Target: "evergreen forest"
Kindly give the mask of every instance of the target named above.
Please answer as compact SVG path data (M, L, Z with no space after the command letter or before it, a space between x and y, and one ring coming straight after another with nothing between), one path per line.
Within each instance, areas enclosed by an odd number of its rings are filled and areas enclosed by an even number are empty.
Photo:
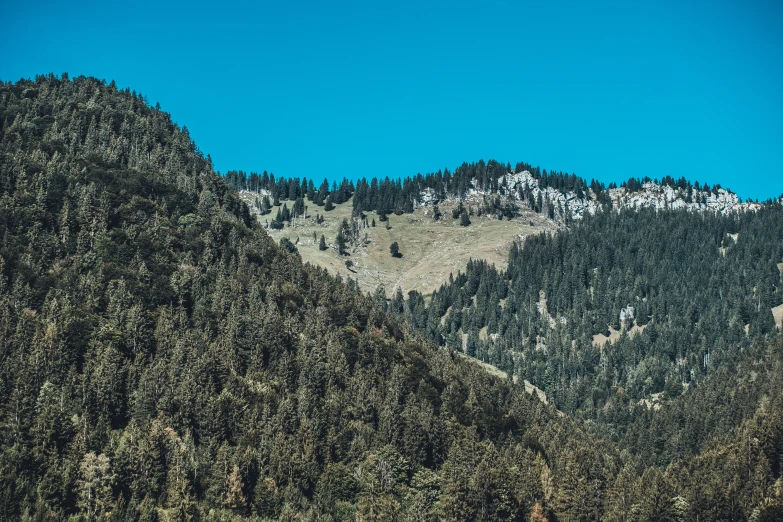
M511 249L507 271L476 261L432 295L363 295L354 283L302 262L293 243L275 244L236 191L268 189L272 200L308 198L327 206L349 200L361 211L407 212L410 194L423 188L460 191L464 180L485 172L488 185L510 166L492 163L464 164L463 171L394 182L382 198L369 182L332 184L234 173L221 177L187 132L140 94L94 78L47 75L0 85L0 520L47 521L591 521L783 520L783 341L769 309L783 302L778 266L783 259L783 210L778 204L740 216L605 211L554 234L531 237ZM574 176L546 174L550 182L575 188L584 182ZM546 391L548 404L525 392L525 379ZM506 370L507 379L486 371L471 356Z

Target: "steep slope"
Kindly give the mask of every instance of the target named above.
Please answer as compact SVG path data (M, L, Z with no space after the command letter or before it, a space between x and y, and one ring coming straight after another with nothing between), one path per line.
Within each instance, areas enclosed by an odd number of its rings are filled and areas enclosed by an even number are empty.
M0 86L0 519L7 520L553 520L676 520L775 519L780 513L781 401L767 400L752 418L717 440L710 451L664 470L644 467L633 455L618 452L614 443L591 436L579 421L559 417L555 410L450 351L431 345L355 287L304 264L291 248L274 244L182 130L165 113L147 106L142 97L91 78L61 79L50 76ZM418 327L418 315L394 308ZM773 382L771 375L759 374L758 382Z
M438 221L433 218L431 208L418 207L413 213L388 216L387 221L380 221L380 216L373 211L365 213L366 220L352 221L352 199L337 205L330 211L322 211L305 198L308 213L280 230L267 229L268 233L278 242L285 238L295 244L303 260L325 268L331 273L356 280L363 292L374 293L381 284L389 296L393 296L399 288L404 296L411 290L427 295L447 281L450 274L465 271L470 258L482 258L498 265L506 264L511 245L522 236L555 229L552 222L532 212L526 212L514 219L498 220L489 216L473 217L470 227L460 226L459 220L451 218L452 204L441 204L440 211L444 214ZM347 220L348 244L343 255L337 251L336 238L343 225L343 220ZM401 256L393 257L390 252L392 242L398 242ZM254 196L247 192L239 195L252 203ZM326 248L321 250L318 243L323 235ZM356 227L356 241L351 241L351 230ZM268 219L262 215L261 220L265 223Z
M783 302L783 287L776 263L783 253L783 207L777 204L737 216L697 215L684 211L603 213L552 236L536 236L512 248L508 271L502 272L482 262L470 263L468 271L435 293L426 310L414 296L406 306L414 324L425 329L430 337L459 349L462 345L460 334L467 334L469 353L527 379L544 389L564 411L592 416L604 415L606 405L627 399L635 403L662 392L674 393L683 384L696 384L715 367L735 362L736 355L753 342L777 335L772 309ZM600 343L611 328L615 342ZM624 399L614 396L621 387Z
M710 465L710 491L702 490L697 473L678 478L680 491L693 514L701 519L742 519L751 515L750 486L773 498L780 481L781 414L783 338L776 327L772 313L783 300L783 282L776 264L783 253L783 206L772 204L751 212L734 215L696 214L681 210L604 212L558 234L533 237L512 249L507 271L500 271L482 261L470 262L468 270L434 293L428 307L416 294L393 311L406 317L431 338L493 364L544 389L560 410L587 421L597 433L612 439L646 465L667 467L670 479L687 467ZM747 463L739 463L725 453L740 447L749 455ZM742 438L760 430L765 442L754 447ZM607 342L596 342L609 329L614 332Z
M525 520L529 512L600 515L606 488L619 462L610 445L595 441L576 425L533 398L449 352L420 341L355 288L301 262L262 231L235 192L225 185L183 130L139 96L91 78L61 79L50 76L0 86L0 517L4 519L90 520L285 519L359 520L380 519Z

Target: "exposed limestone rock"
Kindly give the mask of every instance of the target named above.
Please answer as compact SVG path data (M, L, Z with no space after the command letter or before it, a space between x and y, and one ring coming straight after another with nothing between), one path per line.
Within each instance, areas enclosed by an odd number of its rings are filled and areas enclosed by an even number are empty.
M689 190L653 182L648 182L643 184L639 190L632 192L623 187L607 190L614 210L628 209L653 208L657 210L672 209L686 209L693 212L709 211L726 214L758 210L763 205L752 202L740 202L737 195L722 188L706 191L693 189ZM580 219L586 214L594 214L601 206L593 191L589 189L581 196L574 192L564 192L551 187L540 187L539 181L528 170L516 173L509 173L498 179L498 184L501 188L498 195L518 201L522 199L519 194L531 194L536 201L540 197L544 205L551 205L557 218L567 215L572 219ZM478 180L474 179L465 196L466 201L478 200L484 196L494 195L478 188ZM438 202L437 196L432 188L420 192L419 205L430 205Z

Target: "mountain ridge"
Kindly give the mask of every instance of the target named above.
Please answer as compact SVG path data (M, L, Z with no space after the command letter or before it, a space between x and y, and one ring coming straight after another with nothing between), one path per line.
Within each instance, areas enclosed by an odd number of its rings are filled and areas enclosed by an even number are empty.
M390 302L361 292L354 281L329 276L323 269L303 264L294 245L274 241L181 127L138 95L93 78L44 77L0 85L0 519L31 521L308 521L608 521L775 520L783 513L781 462L783 451L783 403L777 394L756 407L755 399L780 388L780 350L765 318L746 303L734 309L730 336L742 336L742 322L753 321L738 362L758 375L746 381L734 400L718 409L727 426L716 426L709 447L668 464L644 464L659 446L656 411L639 406L633 431L638 454L621 449L615 436L597 436L591 423L577 416L561 416L508 379L493 377L478 365L428 341L445 300L433 297L429 316L423 299ZM753 234L772 233L762 212L743 214L745 227L735 243L725 239L739 225L704 214L701 233L680 232L701 244L706 257L726 264L744 258L758 261L749 275L772 281L754 252ZM443 294L456 302L445 324L481 322L494 334L493 313L520 305L514 298L475 314L466 307L492 302L506 280L478 260ZM569 245L562 233L531 236L530 253L550 256L561 264L533 282L564 289L561 252ZM729 379L707 378L690 409L689 433L701 433L712 409L703 407L722 384L738 379L723 367ZM586 383L585 374L569 360L555 358L529 366L562 393L558 372L576 372L574 382ZM360 191L356 209L406 210L395 185L382 199ZM662 213L647 224L653 238L670 232L655 221L663 216L682 229L680 214ZM573 294L549 291L547 309L556 316ZM513 264L514 270L550 270L547 259ZM607 398L590 388L572 399L596 404ZM662 323L638 336L673 336L675 330ZM614 318L614 305L627 302L601 301L598 319ZM667 316L698 324L700 307ZM635 370L636 393L646 392L644 374ZM764 241L762 250L783 258L776 243ZM616 390L617 413L626 415L624 394ZM625 257L626 251L592 250L593 255ZM624 212L616 216L625 229L638 229ZM487 348L478 335L468 337L468 348ZM516 275L512 291L524 296L523 277ZM594 226L609 213L598 213L579 226ZM601 369L601 363L585 357L577 363ZM726 300L751 300L734 290ZM687 243L680 241L662 245L675 251ZM618 265L617 271L605 280L624 281ZM699 365L701 352L694 352L688 363ZM674 254L665 258L699 265ZM725 270L729 276L744 277L741 270ZM676 405L677 386L667 389ZM471 173L466 166L457 185ZM570 274L583 283L581 270Z
M565 441L594 440L569 419L560 419L550 408L453 354L431 345L360 292L352 282L331 277L272 240L181 129L163 112L148 107L141 97L95 79L42 76L35 81L0 85L0 470L0 518L7 520L293 520L357 520L389 515L396 520L450 519L523 520L531 510L560 510L571 509L573 493L553 477L545 494L540 481L565 467ZM579 444L595 454L593 475L608 484L614 465L600 442ZM603 509L598 498L589 507L594 513Z
M762 204L751 202L741 202L736 194L728 190L718 187L708 190L701 190L683 182L683 186L664 184L653 181L645 181L635 190L631 190L626 185L605 190L612 208L617 211L628 209L651 208L656 210L673 209L685 209L693 212L710 211L725 214L758 210ZM538 181L528 170L517 173L509 173L498 179L497 185L502 188L495 192L488 192L477 189L478 180L474 179L465 197L469 201L478 197L498 195L510 197L523 202L531 198L535 200L541 196L554 207L554 214L558 217L568 216L574 219L581 219L585 213L594 214L602 207L601 196L604 191L597 192L591 187L581 198L578 192L558 190L551 187L541 187ZM426 204L434 203L432 193L424 190L421 194L420 202ZM523 194L530 194L526 198Z
M256 206L263 215L272 208L272 201L293 200L303 196L326 210L353 197L354 217L372 210L381 215L412 213L417 206L431 206L439 201L472 203L469 211L501 217L515 217L518 213L518 204L560 222L579 219L586 213L594 214L600 207L608 206L621 210L627 208L686 208L692 211L712 211L722 213L753 211L765 204L783 201L783 196L761 203L741 200L735 193L718 185L713 186L665 176L660 180L630 178L619 186L614 183L606 184L593 180L589 182L573 174L542 170L520 161L515 168L493 160L464 163L452 173L448 169L424 175L395 179L362 178L354 182L344 179L339 183L326 180L316 189L313 180L279 177L273 175L230 171L226 173L226 180L239 191L255 192L262 200Z

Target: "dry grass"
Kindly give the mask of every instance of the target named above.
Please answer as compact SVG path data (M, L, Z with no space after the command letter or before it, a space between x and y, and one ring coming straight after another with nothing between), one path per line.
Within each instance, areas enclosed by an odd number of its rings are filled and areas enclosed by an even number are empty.
M504 380L508 379L508 374L493 365L486 363L462 353L458 352L461 357L478 365L490 374ZM535 394L541 402L548 404L547 397L545 391L537 387L528 381L524 380L525 391L529 394ZM513 381L516 383L519 379L515 375ZM558 413L562 415L559 411Z
M491 364L480 361L480 360L470 356L463 353L457 352L459 356L471 362L476 364L481 367L490 374L500 379L506 380L508 377L507 373L503 371Z
M349 256L340 256L333 247L323 251L318 250L318 241L323 233L327 243L333 245L342 220L351 218L352 204L350 200L329 212L308 203L308 213L314 217L316 213L324 215L326 221L319 226L314 219L305 219L294 225L278 231L269 230L270 235L278 241L285 236L296 244L303 260L324 267L331 273L356 279L363 291L372 292L382 283L390 298L399 286L404 293L414 289L427 296L447 281L450 274L464 271L470 258L483 259L499 267L506 267L509 248L513 241L521 235L529 235L552 229L552 224L538 215L531 213L511 221L473 216L469 227L459 227L459 220L451 218L452 204L442 203L440 207L443 217L437 223L431 216L431 209L419 208L412 214L389 215L389 230L374 212L367 213L368 222L376 221L376 228L368 227L365 231L369 241L368 245L351 250ZM402 258L393 258L389 250L391 243L397 241ZM276 208L272 214L260 218L263 222L275 216ZM243 194L244 198L250 203L255 195ZM345 264L347 259L354 263L350 270Z
M624 325L620 330L615 330L609 326L610 335L608 336L601 334L597 334L593 336L593 345L602 348L608 343L614 343L620 338L623 332L626 331L629 337L633 337L639 333L643 332L647 325L641 326L637 325L635 320L633 326L628 330L624 330Z
M773 316L776 324L779 329L783 328L783 304L778 306L773 308L772 309Z

